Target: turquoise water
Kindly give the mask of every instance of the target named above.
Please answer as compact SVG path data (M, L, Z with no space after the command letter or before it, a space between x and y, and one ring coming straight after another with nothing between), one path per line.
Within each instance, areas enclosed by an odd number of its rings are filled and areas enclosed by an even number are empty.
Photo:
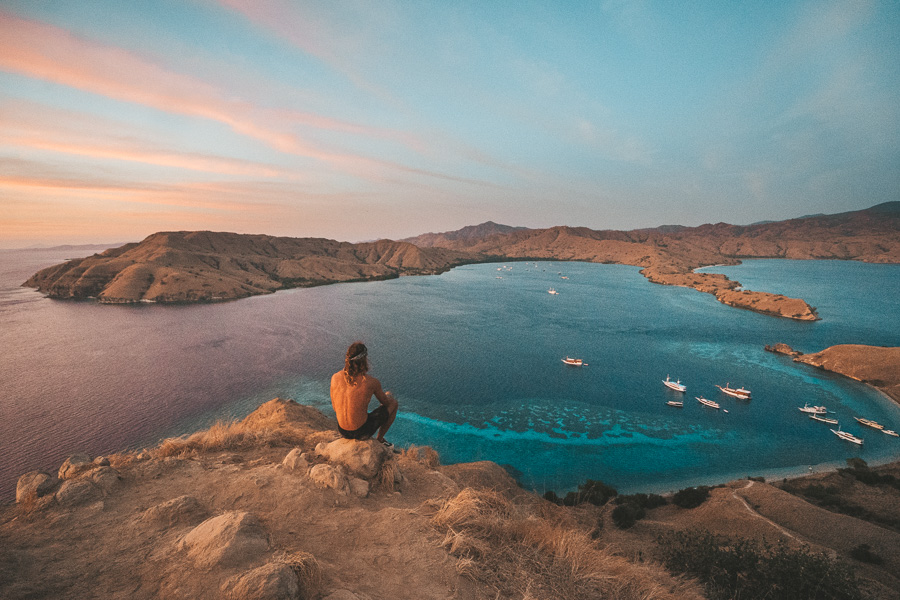
M55 467L70 452L82 450L95 454L148 444L228 418L239 418L273 396L289 397L330 412L327 383L351 340L362 339L369 345L372 371L399 399L402 411L388 437L400 445L431 445L446 463L488 459L508 466L528 489L566 491L588 478L601 479L624 491L659 491L747 475L785 473L841 463L853 455L872 462L900 456L900 440L857 426L851 417L858 413L900 429L900 408L870 388L763 351L766 343L786 342L805 352L840 343L900 345L899 266L840 262L759 261L728 269L729 275L749 286L801 296L818 307L823 321L801 324L722 306L712 296L687 289L649 284L634 267L556 262L471 265L441 275L293 290L218 305L123 307L53 301L12 284L25 268L0 268L0 343L17 351L3 356L0 384L0 453L5 459L0 490L7 490L26 469ZM844 428L867 439L862 449L839 441L829 430L796 410L805 403L824 404L836 413ZM683 410L667 407L664 401L680 396L661 385L667 374L687 384ZM753 401L742 402L721 395L714 385L728 382L753 389ZM727 413L702 407L693 397L700 395L719 401ZM587 367L566 367L560 360L568 355L585 359ZM846 300L847 286L875 291ZM809 279L808 294L777 287L801 284Z

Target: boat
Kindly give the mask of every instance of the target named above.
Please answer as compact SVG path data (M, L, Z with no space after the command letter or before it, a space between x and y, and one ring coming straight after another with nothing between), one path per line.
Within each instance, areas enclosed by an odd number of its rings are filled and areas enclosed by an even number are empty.
M741 399L751 399L751 391L743 388L730 388L727 382L725 387L716 385L722 392L728 395Z
M564 364L572 366L583 366L587 364L583 362L583 359L571 358L567 356L565 359L561 359Z
M550 288L548 291L549 294L554 295L558 295L558 293L554 288Z
M680 380L673 382L670 381L669 375L668 374L666 380L663 381L664 385L671 389L675 391L682 392L682 393L686 391L686 385L680 383Z
M847 432L841 431L840 429L836 430L831 429L832 432L840 438L846 441L854 443L858 445L863 445L863 439L857 437Z
M713 401L706 399L702 397L696 397L696 398L700 403L704 405L712 408L719 409L720 405L717 403Z
M883 430L884 426L874 421L868 419L857 417L853 418L863 425L876 429Z
M887 429L883 429L882 432L888 435L895 437L900 437L900 434L899 434L895 431Z
M683 407L683 401L678 401L670 400L666 402L667 405L680 408Z
M823 417L818 414L810 414L810 418L817 421L830 424L838 424L838 420L833 418Z
M826 407L822 406L809 406L807 402L803 407L797 407L802 412L813 414L817 414L819 415L828 413Z

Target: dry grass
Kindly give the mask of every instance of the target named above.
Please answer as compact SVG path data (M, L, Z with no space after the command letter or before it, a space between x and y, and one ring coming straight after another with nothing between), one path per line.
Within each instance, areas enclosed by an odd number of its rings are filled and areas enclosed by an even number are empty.
M427 446L418 446L412 445L403 451L400 456L401 460L410 460L421 464L430 469L436 469L440 464L440 460L438 452L432 448Z
M633 563L604 549L597 547L587 531L540 516L531 506L514 504L501 493L466 488L456 496L443 503L432 518L432 523L446 533L443 544L458 559L457 571L496 590L502 594L535 599L564 598L572 599L605 598L623 600L655 600L702 597L694 586L673 578L659 566Z
M300 551L289 553L283 553L278 558L279 561L291 566L297 576L298 581L303 597L314 597L322 586L322 570L320 565L316 559L312 554Z

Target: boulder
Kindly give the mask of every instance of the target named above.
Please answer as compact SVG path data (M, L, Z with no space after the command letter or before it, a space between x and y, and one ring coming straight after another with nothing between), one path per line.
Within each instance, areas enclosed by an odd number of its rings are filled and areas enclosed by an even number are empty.
M208 568L216 565L227 566L235 566L252 560L269 549L268 537L259 520L249 512L231 511L206 520L186 534L178 544L177 549L186 550L188 555L198 566Z
M104 493L108 493L118 486L121 480L119 472L108 466L100 466L89 473L86 477L96 484Z
M287 563L269 563L228 579L222 587L223 596L236 600L296 600L300 598L300 589L296 573Z
M370 489L369 483L365 480L354 477L348 477L349 488L351 493L357 497L364 498L368 496Z
M281 464L289 470L294 470L304 472L309 468L309 464L299 448L295 448L290 451Z
M347 473L365 479L372 479L380 474L383 463L393 455L384 445L375 440L352 440L341 438L328 443L320 443L316 448L316 453L326 458L329 462L341 465Z
M95 465L87 454L79 453L68 457L61 466L58 472L58 476L60 480L65 480L74 478L85 472L94 468L99 465Z
M110 462L108 458L103 456L97 456L93 461L94 464L98 466L110 466Z
M314 466L310 469L309 476L313 482L321 487L333 489L343 494L350 494L350 485L346 476L334 467L328 464L319 464Z
M362 595L358 595L345 589L341 589L331 593L322 600L368 600L368 596Z
M152 507L143 512L140 517L142 521L164 527L169 527L194 523L202 519L207 514L194 496L183 495Z
M53 478L47 473L40 471L32 471L21 476L18 480L16 488L16 502L19 503L29 501L33 501L52 492L55 486Z
M91 481L87 479L80 479L74 480L70 479L64 481L62 485L55 495L57 501L61 506L68 507L76 506L91 501L100 499L102 495L101 489Z

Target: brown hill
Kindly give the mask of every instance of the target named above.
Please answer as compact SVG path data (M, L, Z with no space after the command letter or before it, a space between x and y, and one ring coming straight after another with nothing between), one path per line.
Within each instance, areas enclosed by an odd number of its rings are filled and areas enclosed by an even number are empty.
M96 298L103 303L154 302L189 302L225 300L272 292L281 289L337 282L384 279L407 275L438 273L459 264L476 262L480 259L469 254L440 248L419 248L408 243L385 240L355 244L315 238L293 238L208 232L161 232L150 236L137 245L133 243L82 259L73 260L38 272L25 283L55 298Z

